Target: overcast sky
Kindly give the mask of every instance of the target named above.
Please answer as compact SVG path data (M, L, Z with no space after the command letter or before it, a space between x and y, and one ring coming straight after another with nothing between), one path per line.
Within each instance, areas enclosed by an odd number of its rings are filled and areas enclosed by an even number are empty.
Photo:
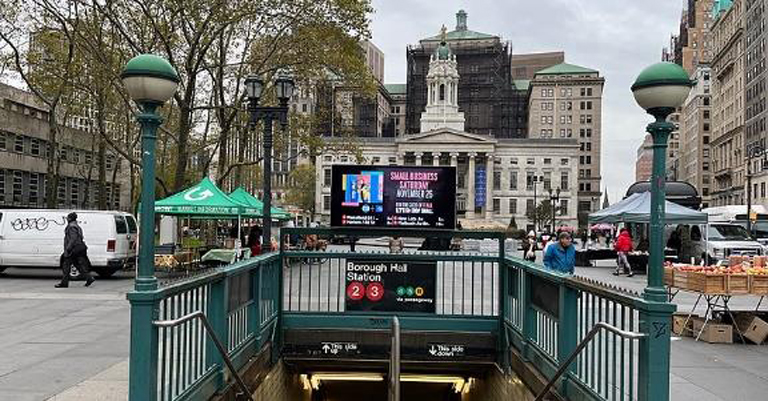
M629 89L638 73L647 65L660 61L662 48L668 44L671 33L677 30L684 0L398 0L373 0L373 41L385 54L385 83L406 83L406 66L405 49L407 44L415 44L422 38L438 34L441 26L445 24L449 31L455 29L455 13L462 8L468 13L468 29L497 35L512 43L514 53L553 51L565 51L565 62L598 70L605 79L602 124L602 166L603 188L607 186L611 203L623 196L627 188L634 180L634 164L637 148L643 140L645 125L652 120L636 104Z

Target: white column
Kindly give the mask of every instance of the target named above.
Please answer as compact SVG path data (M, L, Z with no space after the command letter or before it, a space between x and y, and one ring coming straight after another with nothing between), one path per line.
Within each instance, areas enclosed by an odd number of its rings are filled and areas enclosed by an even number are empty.
M457 167L458 163L458 156L459 154L455 152L451 152L453 153L450 153L451 162L451 166L456 167Z
M467 196L466 209L467 207L466 215L469 219L474 217L475 203L475 161L476 153L473 152L468 154L469 158L467 174Z
M441 156L441 153L439 152L432 152L432 165L435 166L439 166L439 160Z
M404 164L404 153L402 152L398 152L396 158L397 156L397 165L399 166L403 166Z
M415 161L416 165L421 166L422 164L422 159L423 153L421 152L416 152L415 155Z
M486 196L485 215L486 220L491 217L493 213L493 178L494 156L491 154L486 154Z

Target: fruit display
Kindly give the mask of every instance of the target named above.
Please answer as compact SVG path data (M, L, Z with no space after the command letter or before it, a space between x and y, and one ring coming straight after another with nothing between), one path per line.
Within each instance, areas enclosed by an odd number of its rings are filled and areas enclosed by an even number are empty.
M750 257L746 256L730 256L728 265L705 266L669 263L665 265L665 284L686 290L712 294L754 294L761 295L768 294L768 261L765 256Z

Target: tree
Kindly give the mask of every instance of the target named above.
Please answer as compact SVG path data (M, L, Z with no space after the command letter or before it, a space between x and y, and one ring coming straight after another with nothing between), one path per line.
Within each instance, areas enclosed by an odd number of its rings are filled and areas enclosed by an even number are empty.
M550 200L546 199L539 204L535 209L535 211L530 209L526 212L526 216L529 220L536 221L540 229L545 229L551 226L552 220L552 206Z
M289 185L286 194L286 201L290 204L310 212L311 218L314 222L315 206L315 190L317 181L315 165L305 163L297 166L289 175Z

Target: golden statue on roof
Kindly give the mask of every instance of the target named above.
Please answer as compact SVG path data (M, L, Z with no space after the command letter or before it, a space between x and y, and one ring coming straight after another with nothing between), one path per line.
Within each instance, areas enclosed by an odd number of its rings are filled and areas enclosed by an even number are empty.
M441 40L443 42L447 41L446 40L447 29L445 25L443 24L440 30Z

